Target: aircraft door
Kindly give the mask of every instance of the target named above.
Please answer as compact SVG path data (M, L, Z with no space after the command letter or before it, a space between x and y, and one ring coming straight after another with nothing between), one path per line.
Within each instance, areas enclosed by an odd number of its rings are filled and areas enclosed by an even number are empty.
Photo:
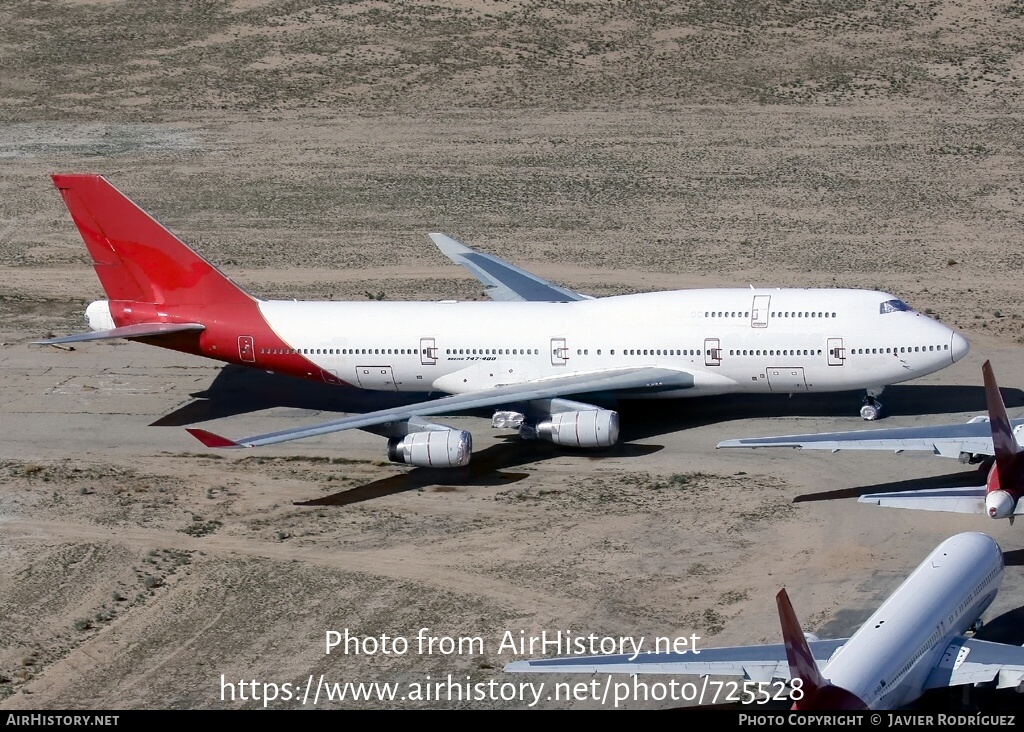
M551 364L555 366L564 366L568 361L569 355L565 338L552 338L550 343L551 357Z
M717 366L721 365L721 358L722 350L720 346L720 340L717 338L708 338L704 340L705 360L705 366Z
M254 340L252 336L238 336L238 345L239 357L242 362L255 363L255 355Z
M758 295L754 296L751 311L751 327L758 328L764 328L768 326L769 316L769 307L771 295Z
M421 365L436 365L438 352L436 347L434 338L420 338L420 345Z
M770 389L774 392L785 392L792 393L798 391L807 391L803 367L770 367L766 369Z
M366 366L357 366L355 370L358 384L360 388L372 390L391 391L397 391L398 387L395 381L392 368L391 366L375 365L368 365Z
M341 384L343 383L339 376L337 371L333 370L325 370L321 370L322 377L325 383L332 384Z
M846 356L842 338L827 338L828 366L842 366L845 362Z

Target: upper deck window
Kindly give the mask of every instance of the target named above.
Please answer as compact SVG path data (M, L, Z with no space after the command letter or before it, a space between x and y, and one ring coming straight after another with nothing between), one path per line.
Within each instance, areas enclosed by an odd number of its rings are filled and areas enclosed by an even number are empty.
M886 301L880 304L880 314L883 314L900 311L912 311L912 308L902 301L897 299Z

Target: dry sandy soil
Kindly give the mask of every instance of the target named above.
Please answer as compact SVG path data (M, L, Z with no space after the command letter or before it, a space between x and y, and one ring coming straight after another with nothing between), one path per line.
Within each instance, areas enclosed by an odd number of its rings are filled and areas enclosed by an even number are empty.
M450 420L473 430L477 448L471 470L442 474L388 464L382 439L358 431L239 454L210 454L184 432L186 424L245 435L372 408L365 396L276 379L132 343L97 343L67 351L28 345L33 338L80 331L82 309L102 294L49 172L101 172L254 293L272 298L480 299L480 287L433 249L425 233L439 230L592 295L721 284L884 288L961 330L973 344L971 356L942 373L886 392L887 425L953 422L981 409L980 363L991 357L1011 407L1022 406L1024 224L1024 2L597 3L456 0L330 4L293 0L183 3L13 0L0 7L0 683L0 708L250 708L263 702L222 699L221 680L303 684L311 676L334 682L399 682L405 691L432 678L476 683L543 680L501 674L503 633L553 631L620 636L700 636L701 647L778 641L774 593L785 584L807 629L827 637L851 632L940 540L961 530L986 530L1001 542L1011 565L1021 564L1020 529L978 518L880 510L851 500L880 486L915 487L975 483L972 469L925 455L714 451L728 437L859 427L857 393L808 398L698 400L623 407L624 443L600 457L510 441L478 416ZM325 632L348 630L359 637L478 636L483 646L452 654L324 654ZM1013 627L1024 602L1022 570L1010 566L991 616ZM523 701L323 701L320 706L522 707ZM542 701L543 707L598 707L595 701Z

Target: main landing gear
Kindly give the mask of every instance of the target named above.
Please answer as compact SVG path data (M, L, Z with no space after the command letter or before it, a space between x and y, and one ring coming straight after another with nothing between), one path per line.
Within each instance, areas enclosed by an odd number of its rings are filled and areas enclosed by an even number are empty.
M885 387L873 387L866 390L866 395L863 400L863 404L860 410L860 415L864 420L871 421L877 420L881 416L882 408L882 403L876 399L883 391Z

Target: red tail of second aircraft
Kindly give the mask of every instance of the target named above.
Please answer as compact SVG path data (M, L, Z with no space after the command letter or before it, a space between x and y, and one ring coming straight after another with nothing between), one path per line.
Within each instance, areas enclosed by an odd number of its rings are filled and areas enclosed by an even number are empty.
M781 589L777 595L777 602L787 658L790 669L790 677L794 683L792 695L794 702L792 708L796 710L864 710L868 708L862 700L847 690L832 684L822 676L806 638L802 630L785 589ZM799 679L800 685L794 684Z
M1012 431L1011 424L998 388L990 362L986 361L982 368L993 444L994 464L989 473L986 488L985 504L988 515L993 518L1012 518L1018 501L1024 493L1024 459Z

